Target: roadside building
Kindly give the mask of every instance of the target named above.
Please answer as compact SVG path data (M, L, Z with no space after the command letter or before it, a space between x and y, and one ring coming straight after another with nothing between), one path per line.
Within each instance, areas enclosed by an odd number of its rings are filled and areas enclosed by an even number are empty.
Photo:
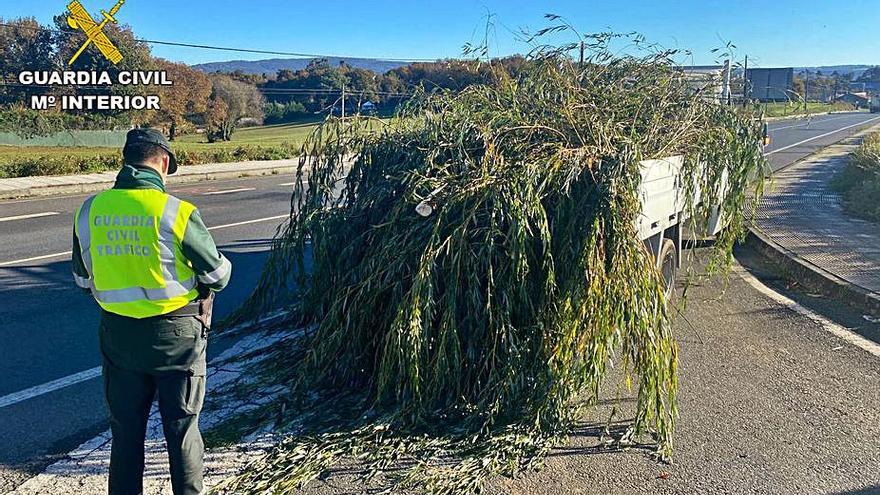
M837 101L850 104L858 108L866 108L869 106L870 98L867 92L849 92L844 94L837 97L836 100Z
M782 102L792 100L792 93L794 77L794 68L753 68L746 71L746 78L747 84L746 95L747 99L763 102Z

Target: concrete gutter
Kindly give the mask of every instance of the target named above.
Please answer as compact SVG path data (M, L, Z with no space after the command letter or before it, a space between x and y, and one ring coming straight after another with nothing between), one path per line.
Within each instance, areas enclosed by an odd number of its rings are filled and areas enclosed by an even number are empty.
M80 194L107 189L114 184L117 171L78 175L44 176L0 179L0 199L6 199L73 194ZM168 182L173 184L230 178L295 173L299 162L299 158L282 160L234 162L230 163L181 166L175 176L170 176Z

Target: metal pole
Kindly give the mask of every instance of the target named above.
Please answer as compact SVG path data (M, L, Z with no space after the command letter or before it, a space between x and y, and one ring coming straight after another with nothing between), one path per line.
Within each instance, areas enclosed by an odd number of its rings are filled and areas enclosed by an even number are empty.
M581 68L583 67L585 50L585 42L581 40L580 44L579 57L579 67Z
M744 109L746 107L749 95L749 88L748 65L748 57L746 54L744 63L743 84L743 100L742 105Z
M341 112L341 116L344 121L345 118L345 102L346 92L345 83L343 83L342 86L342 93Z
M809 73L807 72L805 73L804 84L804 111L807 111L808 107L807 102L808 97L808 93Z
M731 95L730 85L731 75L731 63L729 59L725 61L723 71L723 82L721 100L722 105L730 105L731 103L730 99Z

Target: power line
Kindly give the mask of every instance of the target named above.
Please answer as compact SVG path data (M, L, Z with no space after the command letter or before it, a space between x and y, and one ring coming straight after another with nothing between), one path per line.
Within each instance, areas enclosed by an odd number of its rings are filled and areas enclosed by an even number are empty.
M349 57L334 55L279 51L234 47L229 47L171 41L153 40L142 38L135 38L135 41L156 45L160 45L191 48L208 50L258 54L286 56L299 58L316 59L330 58L343 59L362 59L366 58L375 60L393 62L434 62L441 59L411 59L395 58L373 57ZM41 26L37 27L29 26L14 25L9 23L0 23L0 27L15 29L22 29L34 31L39 31L43 30L69 36L77 34L76 32Z
M334 95L342 93L342 90L330 88L264 88L256 86L257 90L268 95L276 96L282 96L287 95L294 96L318 94ZM57 88L84 90L111 90L112 86L102 85L85 85L63 86L39 84L24 84L13 82L6 82L0 81L0 87L44 89L59 89ZM345 92L355 96L368 94L375 95L398 97L403 97L412 96L414 93L361 90L351 90L349 89ZM149 85L138 85L138 87L149 87Z

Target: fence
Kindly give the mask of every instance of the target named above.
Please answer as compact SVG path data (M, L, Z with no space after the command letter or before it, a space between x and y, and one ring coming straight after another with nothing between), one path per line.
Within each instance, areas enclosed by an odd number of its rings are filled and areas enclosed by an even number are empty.
M23 138L13 133L0 132L0 145L35 147L105 147L120 148L124 145L127 131L123 130L115 131L93 130L61 131L47 136L40 136L29 138Z

